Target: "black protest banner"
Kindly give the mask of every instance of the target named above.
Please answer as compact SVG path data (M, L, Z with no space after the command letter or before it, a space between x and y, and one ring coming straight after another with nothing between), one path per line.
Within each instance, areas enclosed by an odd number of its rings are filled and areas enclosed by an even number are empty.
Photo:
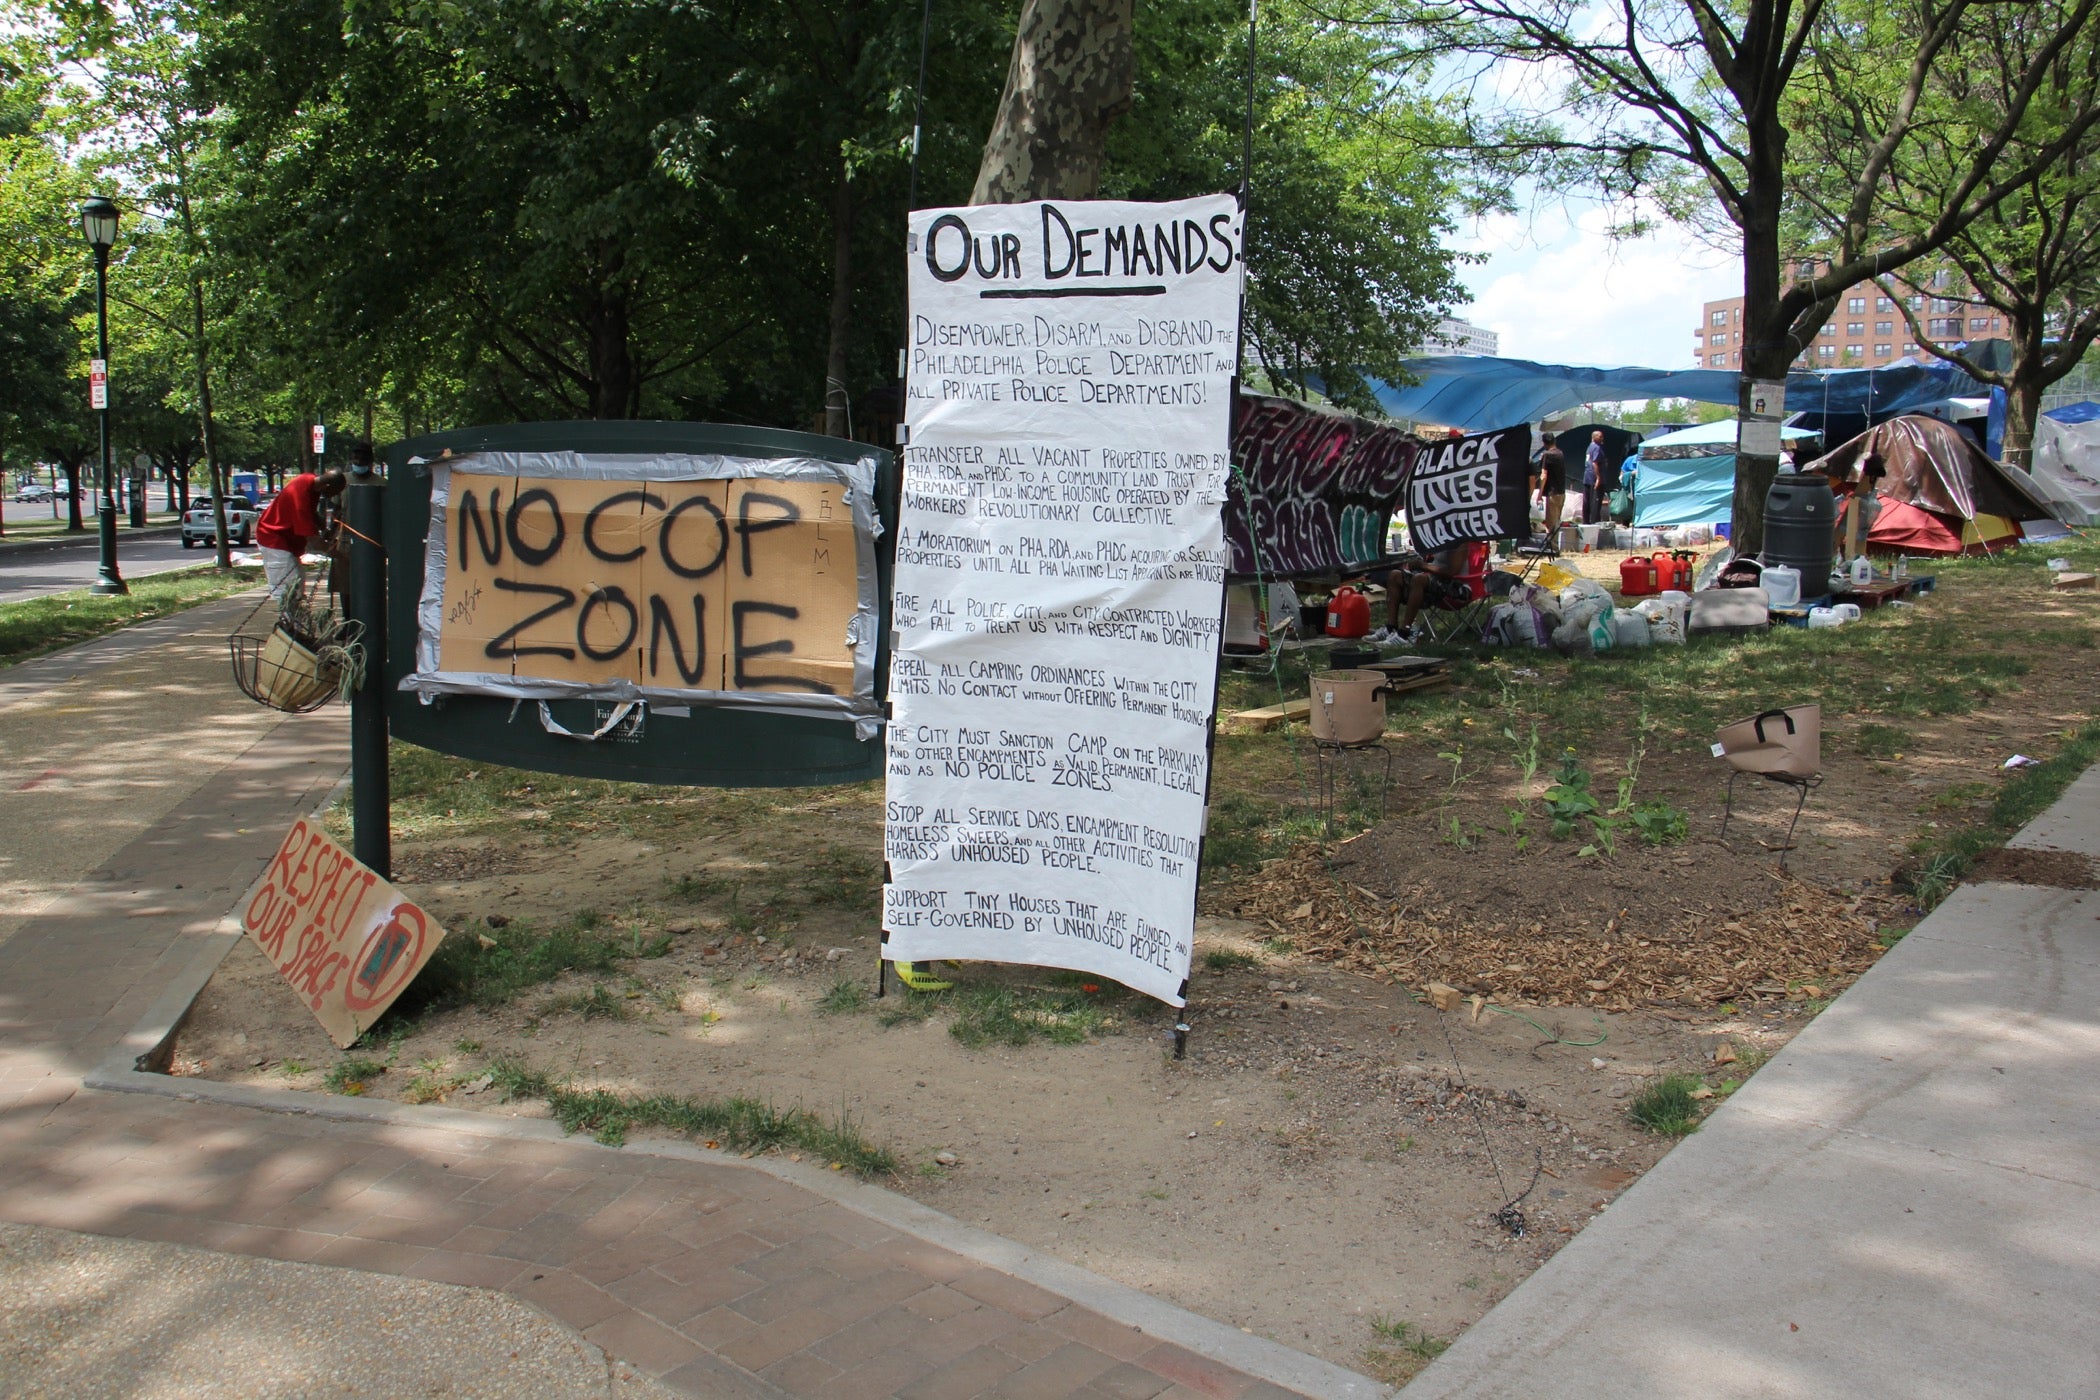
M1237 400L1232 445L1233 473L1223 514L1231 574L1269 577L1348 571L1380 558L1390 519L1404 489L1419 445L1416 439L1397 428L1279 398L1241 393Z
M1407 517L1412 547L1425 556L1456 544L1523 536L1529 533L1528 482L1531 433L1527 424L1448 440L1422 448L1407 488Z

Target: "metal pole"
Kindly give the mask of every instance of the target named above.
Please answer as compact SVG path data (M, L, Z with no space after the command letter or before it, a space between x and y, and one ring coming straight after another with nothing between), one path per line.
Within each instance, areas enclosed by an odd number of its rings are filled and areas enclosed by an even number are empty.
M373 479L369 457L361 455L354 478L345 493L344 518L350 529L348 616L362 626L363 678L351 695L351 768L353 819L353 855L383 878L390 879L390 803L385 675L386 641L386 586L384 553L376 543L382 536L384 486Z
M116 533L116 512L111 456L106 378L103 406L97 411L101 478L101 496L98 505L99 556L98 577L89 590L93 593L105 595L126 595L129 591L118 569ZM96 247L98 356L106 371L108 352L106 308L106 283L107 249Z

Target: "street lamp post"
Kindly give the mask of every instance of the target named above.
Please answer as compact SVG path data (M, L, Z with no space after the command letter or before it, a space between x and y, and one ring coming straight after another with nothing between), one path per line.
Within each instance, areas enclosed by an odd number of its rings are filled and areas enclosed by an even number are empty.
M84 202L79 215L83 234L95 257L97 285L97 353L91 377L91 402L98 415L101 491L98 509L100 557L98 576L89 591L97 594L122 595L129 591L117 568L116 510L110 439L107 377L108 351L106 304L106 272L109 255L117 234L119 210L113 201L98 195Z

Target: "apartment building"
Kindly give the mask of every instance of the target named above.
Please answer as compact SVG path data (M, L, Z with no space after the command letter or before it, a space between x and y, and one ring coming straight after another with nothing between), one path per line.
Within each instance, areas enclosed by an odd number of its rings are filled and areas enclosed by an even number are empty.
M1875 368L1919 354L1921 349L1896 302L1876 285L1866 281L1848 289L1813 344L1793 364L1796 369ZM1930 275L1926 291L1914 291L1905 298L1932 338L1945 345L2005 336L2009 329L2003 315L1974 299L1961 279L1942 270ZM1740 370L1744 359L1743 297L1705 302L1693 342L1693 367ZM1803 267L1803 275L1813 275L1814 268Z
M1422 352L1426 355L1459 355L1492 357L1499 355L1499 333L1456 318L1441 319L1436 329L1427 339Z

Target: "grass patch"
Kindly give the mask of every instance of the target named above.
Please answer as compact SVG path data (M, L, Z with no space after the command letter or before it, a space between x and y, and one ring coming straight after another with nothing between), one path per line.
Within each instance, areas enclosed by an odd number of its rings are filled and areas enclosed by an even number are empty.
M1207 969L1217 972L1251 969L1260 966L1260 960L1252 954L1239 949L1210 949L1204 953L1204 964Z
M629 1016L629 1011L624 999L616 995L602 983L594 983L589 991L559 995L549 999L542 1005L541 1015L575 1014L586 1021L598 1019L623 1020Z
M1915 746L1914 736L1907 730L1884 724L1869 722L1861 725L1855 740L1855 747L1863 756L1882 759L1895 758Z
M878 1023L885 1028L924 1022L945 1006L952 993L946 992L916 992L900 985L898 991L883 998L883 1005L878 1015Z
M1691 1095L1703 1086L1697 1077L1679 1074L1665 1076L1649 1084L1635 1095L1629 1106L1629 1114L1636 1123L1649 1131L1668 1136L1685 1136L1696 1127L1700 1114L1699 1101Z
M671 947L671 936L649 937L635 930L605 929L597 912L583 911L542 934L520 919L498 929L469 926L447 938L395 1007L399 1014L409 1017L462 1006L493 1007L507 1003L529 988L541 986L568 972L611 974L625 960L662 957Z
M852 1014L864 1009L868 999L865 985L857 979L843 978L836 981L819 1000L817 1008L820 1013L828 1015Z
M330 1067L324 1077L324 1085L330 1092L350 1096L363 1096L369 1081L387 1072L386 1063L366 1058L352 1057L343 1060Z
M849 1115L828 1119L800 1108L782 1110L762 1100L743 1097L708 1099L666 1095L632 1096L600 1090L580 1091L567 1088L545 1074L505 1060L490 1067L491 1085L507 1099L543 1098L565 1132L586 1132L606 1145L619 1145L634 1128L652 1128L703 1140L709 1146L750 1153L796 1148L864 1178L893 1174L898 1166L893 1152L869 1142Z
M1395 1386L1404 1383L1451 1346L1450 1340L1431 1336L1413 1324L1383 1316L1375 1316L1369 1324L1380 1343L1366 1348L1363 1355L1367 1368L1378 1379Z
M949 1034L972 1050L989 1045L1023 1046L1040 1037L1056 1044L1078 1044L1104 1032L1111 1020L1097 998L1084 992L1027 991L1001 986L960 989L951 994L956 1014Z
M728 882L717 877L709 876L681 875L666 882L666 898L682 903L700 903L728 889Z
M2016 770L2002 784L1985 814L1969 825L1933 832L1914 847L1911 859L1897 872L1897 884L1908 892L1921 910L1927 912L1943 900L1983 856L1999 847L2055 802L2071 782L2100 758L2100 720L2073 730L2058 753L2034 767Z
M84 589L49 594L42 597L0 605L0 666L5 666L252 588L261 580L260 568L240 568L224 572L209 566L151 575L128 583L130 594L118 596L96 595Z

